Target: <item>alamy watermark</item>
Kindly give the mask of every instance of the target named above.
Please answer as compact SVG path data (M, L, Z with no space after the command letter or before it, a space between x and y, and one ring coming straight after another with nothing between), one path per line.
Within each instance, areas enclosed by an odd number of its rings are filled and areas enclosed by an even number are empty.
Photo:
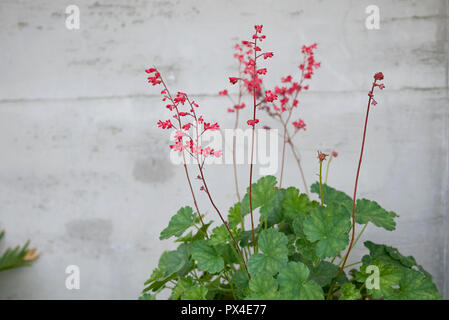
M378 6L376 5L370 5L365 8L365 13L369 15L365 18L365 27L369 30L379 30L380 28L380 10Z
M70 265L66 267L65 272L65 273L69 275L67 276L65 281L65 285L68 290L74 290L72 289L79 290L80 288L80 270L79 266L75 265Z
M207 148L220 151L220 156L208 156L204 158L204 164L234 164L251 164L251 154L252 128L245 129L247 130L237 129L226 129L219 131L205 131L201 136L200 144L203 148ZM255 129L254 137L253 164L258 164L259 175L267 175L274 174L278 171L279 139L279 134L277 129ZM173 150L170 153L170 160L174 165L190 164L194 164L198 161L195 154L190 153L187 148L184 153ZM170 137L171 141L176 141L176 132L173 132ZM235 145L235 150L232 149Z

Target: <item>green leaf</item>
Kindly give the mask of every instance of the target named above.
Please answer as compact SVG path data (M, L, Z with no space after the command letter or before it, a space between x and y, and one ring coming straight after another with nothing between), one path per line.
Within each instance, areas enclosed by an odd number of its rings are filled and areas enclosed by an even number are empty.
M352 212L352 202L353 202L352 198L345 193L329 186L325 184L322 185L323 191L323 201L325 205L335 204L342 205L348 212ZM315 182L311 187L311 192L316 193L320 197L320 187L319 182Z
M253 254L248 261L248 269L251 275L263 272L272 275L276 274L281 268L285 266L288 260L288 251L287 246L288 240L286 236L274 229L265 229L259 234L258 245L262 253Z
M377 261L372 261L369 265L365 264L361 266L360 271L356 275L356 280L359 282L365 283L365 287L367 288L367 292L375 298L378 299L382 297L388 297L392 295L393 291L393 286L398 285L399 281L402 277L403 271L397 267L393 265L386 265L381 262ZM378 288L375 287L376 282L375 278L378 277Z
M241 203L239 202L237 202L234 206L229 209L228 220L229 226L231 229L243 222L243 216L241 210Z
M341 287L341 295L340 299L343 300L360 300L362 297L360 292L353 283L347 282Z
M253 210L260 207L260 215L266 215L273 209L275 199L278 191L275 187L277 183L275 176L267 176L260 178L257 182L252 184L251 189L252 206ZM242 201L241 208L241 212L243 216L250 213L249 196L249 186L247 192Z
M160 280L155 281L153 282L143 290L142 289L142 293L145 293L149 291L158 292L165 288L165 285L168 281L173 280L179 276L175 273L171 274L171 275Z
M235 286L237 290L237 295L242 298L247 295L249 294L249 280L248 276L246 272L242 270L239 270L232 275L232 281Z
M399 282L399 289L395 289L391 296L386 296L385 299L398 300L441 300L442 298L432 280L416 270L409 269L404 271L403 275Z
M385 264L390 264L409 269L415 267L425 276L431 278L433 277L421 266L419 266L413 256L405 256L400 253L398 249L390 246L376 244L370 241L367 241L363 243L369 250L371 254L363 256L362 261L366 264L370 264L371 261L379 261Z
M205 287L201 286L194 286L189 288L188 288L183 295L182 294L181 300L206 300L206 295L208 291L209 290Z
M250 230L246 231L241 231L238 237L240 246L242 247L246 247L247 246L251 243L252 243L252 231Z
M193 278L189 276L184 278L179 278L175 286L172 291L172 293L170 299L172 300L176 300L180 299L185 292L190 288L194 286L194 283Z
M299 190L293 187L289 187L285 192L282 204L283 215L287 222L290 222L299 217L303 219L308 216L311 211L319 205L316 201L310 201L306 194L299 194Z
M176 250L172 251L165 251L161 256L159 261L158 268L164 273L164 277L170 275L176 272L180 272L183 269L191 265L191 261L189 259L189 247L185 244L181 244Z
M278 282L268 273L263 272L253 275L249 281L249 287L251 294L245 299L250 300L275 300L279 299Z
M200 228L202 229L197 230L195 234L194 235L192 231L190 231L185 235L176 239L175 242L183 242L187 243L188 242L192 242L205 239L206 233L205 235L204 229ZM205 224L205 229L207 233L207 231L212 222L208 222L210 223ZM199 220L198 217L195 217L195 221L198 220Z
M267 218L267 227L270 227L281 222L283 218L282 215L282 205L285 193L285 189L278 190L274 188L276 195L272 201L271 204L267 204L261 208L260 213L260 222L264 224Z
M305 239L298 239L296 242L296 246L297 250L303 258L305 260L314 261L317 259L316 250L316 243L312 243L309 241Z
M308 280L310 272L307 266L299 262L289 262L285 268L281 270L277 278L280 286L280 291L282 299L295 300L323 300L324 298L322 288L317 283L312 280Z
M224 261L222 257L217 252L214 247L210 246L206 240L200 240L202 241L197 241L193 243L191 252L193 257L198 263L198 268L203 271L207 271L214 274L220 272L224 267Z
M356 204L355 219L357 223L361 224L365 224L371 222L375 225L383 228L390 231L395 230L396 224L394 218L398 216L393 212L389 212L381 207L375 201L371 201L366 199L358 199Z
M214 246L216 246L220 244L225 244L230 240L231 240L230 236L227 230L225 225L221 225L219 226L214 228L210 237L209 243Z
M326 207L318 207L311 212L310 216L305 219L304 224L304 232L308 240L312 242L318 241L316 250L318 257L323 258L330 257L334 257L347 246L349 241L347 231L351 225L349 213L341 206L330 205Z
M29 251L28 247L30 242L26 242L23 246L17 246L13 249L7 248L5 252L0 256L0 271L28 266L30 266L34 261L34 259L28 259L30 260L24 259Z
M191 207L187 206L178 210L178 211L171 219L169 223L168 227L163 230L160 235L160 240L167 239L173 236L179 237L190 227L194 225L195 221L195 215Z
M145 293L139 297L138 300L156 300L156 295L152 294Z
M390 231L394 230L396 225L394 218L398 216L393 212L389 212L379 206L376 202L365 199L358 199L356 205L356 210L355 214L356 222L360 224L364 224L371 222L377 226ZM345 193L323 184L323 200L326 205L335 204L341 205L350 213L352 213L352 205L353 201L352 198ZM312 192L320 195L320 190L319 183L315 182L311 187Z
M161 279L164 278L164 271L158 268L155 268L152 273L150 277L144 284L145 286L153 282Z
M315 281L317 283L322 287L324 287L331 284L332 280L336 277L338 273L340 268L336 265L330 262L326 261L321 261L319 264L312 269L311 279ZM343 278L343 272L342 275L340 278Z

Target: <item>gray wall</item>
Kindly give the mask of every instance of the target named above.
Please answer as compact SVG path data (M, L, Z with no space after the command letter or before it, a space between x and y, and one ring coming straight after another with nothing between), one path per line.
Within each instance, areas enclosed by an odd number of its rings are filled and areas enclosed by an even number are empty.
M387 89L377 95L379 104L373 109L359 186L360 196L375 199L383 206L400 214L397 231L392 233L370 227L363 237L397 246L406 254L414 255L434 276L440 290L448 297L448 158L448 0L421 1L185 1L92 1L84 0L62 1L0 0L0 224L8 232L2 248L30 239L43 255L33 267L0 273L0 298L136 299L162 251L173 247L171 241L158 241L159 233L179 207L191 203L182 168L168 163L168 137L155 126L156 121L168 117L156 89L147 86L144 68L155 64L168 75L170 86L194 95L210 119L219 120L223 128L232 128L232 117L226 113L227 102L216 93L228 85L226 77L235 74L232 44L250 34L255 23L262 23L268 38L263 46L276 54L268 66L267 83L273 84L280 76L297 71L300 44L318 42L317 60L323 61L309 92L302 97L301 115L309 127L295 142L300 149L309 183L317 178L316 150L338 150L340 155L333 163L328 183L349 193L353 187L367 94L374 71L384 71ZM207 167L209 184L219 206L225 211L234 199L231 165ZM81 30L72 31L65 29L65 6L76 3L81 9ZM71 263L81 267L81 290L65 289L65 267ZM365 25L365 6L376 3L380 8L381 30L366 30ZM303 188L294 161L288 158L286 183ZM200 204L210 219L216 217L203 196ZM248 174L246 165L239 168L243 190ZM351 257L355 262L365 251L360 245Z

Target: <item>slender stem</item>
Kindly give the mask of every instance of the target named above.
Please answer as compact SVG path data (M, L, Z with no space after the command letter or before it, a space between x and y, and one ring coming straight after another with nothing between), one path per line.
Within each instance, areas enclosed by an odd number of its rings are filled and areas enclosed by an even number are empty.
M237 297L236 296L234 287L230 277L226 271L224 271L224 272L226 279L230 285L232 293L234 299L237 300Z
M233 161L234 179L235 183L236 195L239 203L241 200L238 184L237 166L236 161L236 136L235 134L238 127L239 119L239 109L236 109L235 112L236 113L234 129L233 142L232 153L233 151ZM238 101L237 103L240 107L242 95L243 90L242 89L242 84L240 80L239 83L239 90ZM239 62L239 76L240 78L242 73L241 68L241 62Z
M202 225L202 228L206 236L206 238L208 238L207 229L202 218L196 199L195 193L194 193L189 173L186 163L185 155L184 151L182 151L183 159L183 163L184 169L188 183L192 196L194 204L195 207L199 218ZM177 113L177 118L180 129L182 127L179 112L177 105L174 101L171 94L162 77L162 75L160 75L160 79L165 89L169 99L175 108L175 109Z
M308 196L310 199L310 195L307 183L305 177L304 172L302 168L301 161L299 157L296 152L296 150L289 137L288 142L294 157L297 163L298 167L300 171L301 177L304 185L305 191L305 192Z
M286 137L287 132L286 134L287 129L285 123L283 128L284 132L283 137L283 146L282 150L281 167L280 177L279 188L283 187L282 186L283 176L284 168L285 156L286 142L287 144Z
M352 248L354 248L363 233L368 225L368 223L366 223L363 227L362 229L356 238L352 246ZM343 259L342 259L339 264L340 267L343 261Z
M323 197L322 180L322 162L324 161L320 160L319 178L320 182L320 196L321 206L325 205L324 204Z
M256 90L257 66L256 62L257 58L257 53L256 49L257 43L257 37L254 41L254 53L253 76L253 120L252 131L251 154L250 168L249 187L249 201L251 218L252 238L254 250L255 254L257 252L256 247L255 233L254 222L253 212L252 199L252 181L253 169L254 147L255 126L256 114ZM256 33L257 35L257 30Z
M363 262L361 261L357 261L359 262L352 263L345 266L345 269L355 265L357 265Z
M233 163L234 179L235 183L236 195L239 203L241 200L241 199L238 186L237 165L236 164L236 137L235 132L236 134L236 129L238 128L239 110L236 110L236 116L234 129L233 142L233 147L232 145L233 151Z
M330 164L333 158L332 154L331 154L328 161L326 171L325 179L325 183L327 186L328 176Z
M374 88L376 84L375 80L372 85L371 92L370 90L371 95L369 98L366 114L364 129L363 134L361 150L358 165L355 182L353 199L352 214L352 229L351 240L349 246L338 274L333 283L329 291L327 299L330 299L332 295L333 289L341 274L342 273L349 255L353 247L355 231L355 214L356 198L358 182L359 175L362 161L365 141L366 137L366 133L371 102L372 100L372 95Z
M231 231L229 227L227 222L224 219L221 213L215 204L212 198L207 185L201 165L198 162L198 166L202 180L206 193L212 205L222 221L231 237L231 238L235 245L242 260L243 265L245 269L248 274L250 277L244 257L240 248Z

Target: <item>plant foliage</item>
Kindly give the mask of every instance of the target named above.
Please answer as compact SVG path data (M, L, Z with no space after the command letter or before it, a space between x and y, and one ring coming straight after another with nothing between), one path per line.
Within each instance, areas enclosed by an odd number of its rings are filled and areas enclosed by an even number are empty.
M255 230L257 244L254 252L250 231L246 230L244 218L249 212L249 193L229 209L228 224L240 246L247 263L248 274L242 264L239 254L224 225L207 230L207 236L201 227L196 215L190 207L181 208L171 219L167 228L162 231L160 239L173 237L180 243L177 249L163 253L155 270L146 282L141 299L154 299L164 288L171 290L171 299L278 299L316 300L324 299L338 273L342 255L349 244L351 221L352 200L347 194L323 184L323 206L295 188L279 189L275 177L266 175L252 185L252 197L253 209L258 208L259 222ZM351 270L345 269L332 294L332 299L350 300L367 299L442 299L430 275L410 256L405 256L393 247L366 241L365 246L370 252L361 258L360 266ZM367 224L390 231L396 229L395 213L384 209L376 202L359 198L356 203L356 222L363 225ZM311 191L320 194L318 183L311 185ZM378 272L378 287L376 283L374 269Z

